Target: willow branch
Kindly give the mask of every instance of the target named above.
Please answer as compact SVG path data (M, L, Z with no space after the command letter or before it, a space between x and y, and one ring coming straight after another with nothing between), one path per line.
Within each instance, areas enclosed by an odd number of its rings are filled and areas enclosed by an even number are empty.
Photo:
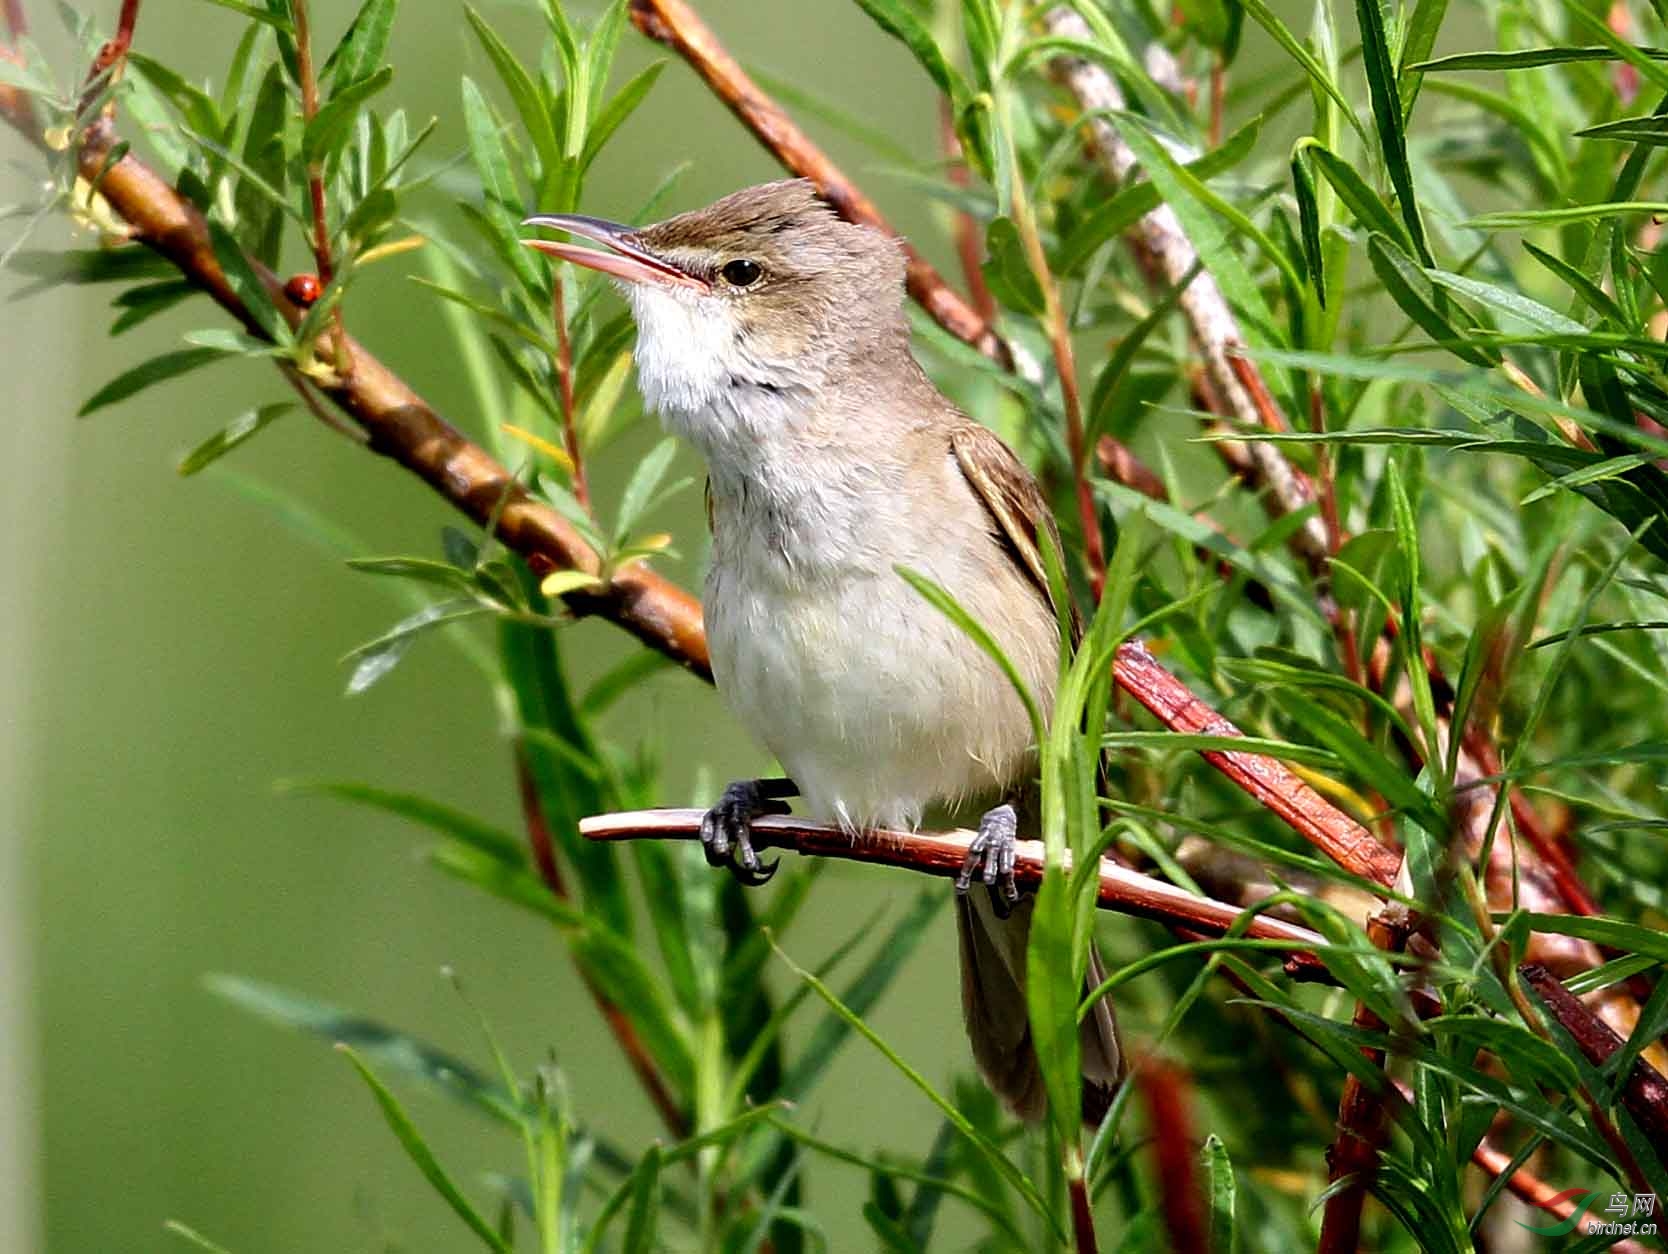
M1201 352L1210 381L1235 418L1248 425L1267 426L1270 410L1259 400L1273 401L1251 363L1235 366L1245 342L1228 302L1209 273L1201 269L1183 290L1178 302ZM1086 128L1091 154L1117 184L1128 182L1138 165L1134 154L1104 113L1125 108L1123 93L1111 75L1099 64L1067 56L1051 61L1053 75L1070 91L1089 120ZM1172 209L1162 204L1144 216L1136 227L1141 247L1167 285L1181 284L1198 266L1199 256ZM1257 441L1248 450L1266 484L1288 514L1306 507L1312 500L1312 490L1276 446ZM1073 9L1062 4L1043 15L1048 34L1091 42L1091 29ZM1294 536L1293 543L1320 557L1326 553L1326 538L1319 518L1310 517ZM1257 381L1249 391L1241 375L1247 366Z
M597 575L601 559L558 512L529 495L506 469L442 418L433 407L351 336L343 335L340 344L350 369L319 385L321 391L365 432L370 449L404 466L465 515L484 527L496 517L496 537L540 571L574 569ZM262 328L229 284L214 252L202 214L157 173L128 153L104 172L99 191L111 208L133 228L134 238L170 260L184 277L206 293L254 335L265 337ZM566 595L565 604L576 614L601 616L619 624L643 642L701 676L711 678L700 603L684 589L639 565L617 573L606 587ZM100 118L89 126L79 155L80 170L89 179L99 173L115 146L115 131L109 119ZM302 312L287 299L275 275L250 259L276 306L293 326L299 324Z
M671 48L694 69L728 108L789 171L815 182L822 196L845 218L897 235L878 208L744 71L685 0L631 0L630 15L639 32ZM1014 363L1010 349L977 310L959 295L922 255L905 242L909 292L941 327L1007 367Z
M963 867L974 831L912 832L884 829L851 832L837 826L793 816L765 816L752 820L751 837L754 848L788 850L804 856L822 857L901 868L941 878L954 878ZM1214 935L1223 935L1245 916L1243 909L1199 896L1102 858L1097 901L1100 908ZM581 834L591 840L698 839L704 811L696 809L658 809L593 816L580 821ZM1320 934L1266 915L1254 915L1241 933L1249 938L1288 941L1295 946L1322 946ZM1044 873L1043 845L1038 841L1020 840L1013 873L1017 884L1025 888L1039 887Z
M1362 1213L1368 1190L1377 1168L1380 1151L1388 1139L1389 1122L1381 1091L1365 1084L1353 1073L1346 1077L1340 1098L1337 1136L1327 1152L1330 1185L1345 1182L1326 1198L1317 1254L1352 1254L1359 1248ZM1367 932L1374 945L1386 953L1399 951L1405 942L1410 922L1405 910L1394 902L1368 919ZM1387 1026L1363 1000L1356 1005L1352 1025L1368 1032L1382 1032ZM1384 1068L1385 1050L1366 1047L1361 1051L1375 1069Z
M1526 1204L1542 1210L1560 1219L1568 1219L1578 1206L1577 1196L1584 1190L1557 1190L1526 1168L1520 1168L1507 1179L1505 1187L1515 1196ZM1472 1153L1472 1162L1492 1178L1499 1178L1512 1163L1512 1156L1483 1140ZM1627 1239L1606 1247L1614 1254L1644 1254L1646 1248L1642 1243Z

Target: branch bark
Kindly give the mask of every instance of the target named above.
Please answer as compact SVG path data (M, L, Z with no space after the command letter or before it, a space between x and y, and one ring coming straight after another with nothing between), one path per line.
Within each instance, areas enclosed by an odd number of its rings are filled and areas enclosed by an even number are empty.
M975 833L965 830L931 833L876 829L852 833L833 825L792 816L765 816L752 821L754 848L790 850L799 854L896 867L942 878L954 878L962 867ZM1102 859L1098 900L1100 908L1214 935L1223 935L1245 914L1241 908L1205 898ZM581 834L591 840L698 839L704 812L698 809L658 809L593 816L580 821ZM1242 934L1251 938L1290 941L1297 955L1306 952L1300 947L1325 944L1319 933L1266 915L1255 915ZM1020 886L1033 889L1041 885L1044 867L1042 842L1019 841L1014 876Z

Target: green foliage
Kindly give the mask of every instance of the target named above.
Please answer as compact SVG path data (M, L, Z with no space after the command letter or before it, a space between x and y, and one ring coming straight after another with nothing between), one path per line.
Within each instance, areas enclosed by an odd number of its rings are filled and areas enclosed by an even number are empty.
M349 654L348 692L365 693L435 634L463 646L492 685L517 781L521 831L406 789L342 781L300 787L422 828L434 868L546 925L661 1093L664 1143L626 1146L609 1135L612 1094L569 1092L554 1056L521 1074L487 1032L485 1069L358 1014L240 978L216 977L214 991L258 1016L344 1047L396 1141L474 1241L495 1250L808 1250L828 1243L810 1182L825 1164L865 1173L864 1237L893 1250L1068 1247L1073 1189L1127 1249L1160 1243L1168 1181L1154 1178L1127 1087L1097 1130L1082 1123L1078 1024L1093 998L1115 992L1129 1048L1185 1060L1197 1100L1199 1212L1213 1249L1248 1253L1312 1246L1343 1083L1358 1081L1389 1120L1366 1221L1374 1249L1465 1250L1507 1194L1469 1166L1484 1136L1559 1188L1660 1189L1666 1167L1625 1100L1627 1067L1652 1059L1668 1015L1663 785L1668 549L1668 269L1655 225L1668 109L1662 14L1634 3L1622 34L1592 5L1537 2L1454 12L1444 0L1274 8L1260 0L1075 5L1087 38L1043 33L1030 7L984 0L857 0L941 96L973 177L958 185L851 102L781 94L876 150L983 239L999 331L1034 361L1062 326L1085 378L1084 444L1112 436L1146 459L1152 481L1092 483L1093 519L1112 555L1098 606L1090 603L1059 359L1039 375L1011 374L923 319L919 339L937 379L1021 448L1053 495L1066 551L1038 538L1067 639L1053 709L1023 692L1038 744L1044 864L1026 970L1029 1011L1051 1113L1043 1128L1019 1130L964 1073L959 1045L911 1059L869 1022L943 909L938 888L879 916L813 970L789 955L818 872L790 864L763 895L714 876L692 845L603 846L577 835L583 816L664 802L652 738L604 734L608 711L666 667L645 651L577 691L562 598L670 551L656 519L681 480L669 440L640 457L616 501L591 502L581 473L645 426L630 384L631 324L598 275L548 266L522 245L524 217L588 209L586 175L658 82L659 62L616 84L624 0L578 24L559 0L542 0L546 44L530 50L498 34L495 8L461 7L483 69L457 86L463 151L433 154L433 129L389 108L394 0L366 0L321 65L321 109L304 120L292 0L213 1L248 21L218 84L195 82L141 49L119 81L92 83L87 106L113 104L164 175L206 216L215 260L249 314L244 326L206 325L93 392L83 414L227 357L275 365L298 387L335 378L323 340L338 316L359 329L353 289L366 267L413 249L479 416L475 433L598 552L601 570L535 574L493 542L447 528L436 546L349 562L404 597L397 622ZM1402 850L1423 931L1406 953L1380 951L1363 928L1362 877L1330 863L1211 766L1228 751L1275 759ZM1251 898L1312 928L1330 988L1287 979L1284 943L1244 938L1172 943L1150 924L1096 922L1094 873L1106 849L1186 890ZM1587 945L1571 990L1645 989L1640 1024L1611 1063L1595 1066L1524 992L1516 968L1552 936ZM847 1045L908 1080L933 1133L912 1152L826 1141L809 1116ZM165 259L136 247L34 250L5 250L29 286L112 283L116 335L194 297ZM1200 274L1215 281L1284 421L1247 428L1197 413L1224 381L1200 372L1190 309ZM490 1185L444 1166L395 1086L434 1089L520 1137L525 1163ZM1132 634L1238 728L1178 733L1111 691L1111 659ZM1562 911L1501 782L1556 828L1600 912ZM273 268L313 242L316 177L335 274L308 309L293 308ZM0 84L29 93L52 128L75 126L82 97L31 57L0 61ZM1059 57L1109 70L1127 101L1080 117L1047 71ZM289 406L255 401L178 463L195 475L267 429ZM1171 272L1123 239L1161 205L1198 254ZM1021 683L977 607L905 570L900 574ZM1314 505L1273 509L1243 450L1276 455L1317 489ZM114 225L61 153L44 201L110 233ZM290 502L272 497L282 517L338 555L363 550ZM1114 188L1092 154L1117 142L1142 173ZM1211 71L1233 66L1229 130L1213 124ZM1335 531L1318 561L1288 542L1318 517ZM1085 998L1097 932L1110 974ZM630 219L661 213L675 173ZM1455 725L1498 750L1487 768ZM1197 92L1151 71L1157 53Z

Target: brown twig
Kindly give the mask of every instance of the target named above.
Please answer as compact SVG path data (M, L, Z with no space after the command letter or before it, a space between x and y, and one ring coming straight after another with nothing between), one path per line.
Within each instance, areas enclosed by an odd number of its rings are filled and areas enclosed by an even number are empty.
M1012 191L1012 216L1031 270L1044 298L1044 319L1059 380L1066 423L1067 446L1092 598L1099 603L1106 577L1106 556L1093 489L1070 325L1043 247L1038 227L1022 177L1014 179Z
M99 49L89 70L77 112L79 117L85 119L99 93L120 77L131 49L140 5L139 0L122 0L115 32ZM108 105L105 111L107 115L114 111Z
M971 212L961 209L954 213L954 235L957 255L972 306L987 324L993 323L998 313L998 306L985 279L982 267L983 241L978 221ZM971 177L963 156L963 150L955 130L953 113L948 98L941 98L939 111L941 148L948 162L947 176L954 187L965 189L971 185Z
M687 1137L691 1131L685 1110L667 1087L650 1052L623 1008L604 992L578 957L577 951L569 949L582 980L614 1038L670 1134L679 1141ZM571 900L556 857L554 843L524 747L517 746L516 773L523 817L534 862L548 890L561 901Z
M1539 964L1527 963L1519 968L1520 975L1593 1065L1601 1066L1624 1047L1626 1041L1578 998L1569 992L1551 971ZM1668 1080L1643 1058L1636 1058L1624 1082L1616 1087L1621 1102L1653 1146L1668 1146Z
M1373 1090L1352 1073L1345 1079L1340 1099L1337 1137L1327 1152L1330 1185L1348 1181L1327 1196L1317 1254L1353 1254L1359 1247L1363 1206L1378 1163L1378 1156L1388 1136L1389 1123L1381 1092ZM1366 931L1375 946L1386 953L1398 952L1404 944L1411 922L1402 906L1393 903L1369 918ZM1387 1026L1365 1002L1356 1003L1353 1026L1369 1032L1383 1031ZM1384 1068L1385 1051L1366 1047L1362 1051L1374 1068Z
M333 282L335 271L328 222L323 164L318 157L308 160L306 169L313 236L312 246L319 283L326 288ZM318 85L313 63L310 33L309 0L292 0L291 9L294 24L298 74L300 82L304 129L310 127L318 111ZM346 332L340 300L330 308L334 367L338 375L346 377L352 370L352 359L346 348Z
M1202 756L1237 785L1346 870L1389 887L1402 862L1398 853L1326 800L1280 761L1256 754L1233 751L1203 751ZM1237 727L1195 696L1182 682L1159 665L1138 641L1120 647L1113 669L1117 684L1150 711L1170 730L1186 733L1237 736L1242 734Z
M1192 1128L1185 1075L1173 1066L1152 1058L1138 1066L1135 1077L1148 1115L1149 1133L1155 1154L1161 1209L1171 1248L1177 1254L1209 1254L1208 1225L1196 1162L1197 1142Z
M790 850L801 855L896 867L942 878L953 878L962 870L974 832L964 831L930 833L877 829L853 833L837 826L792 816L765 816L752 821L752 840L755 848ZM1243 917L1242 909L1203 897L1102 859L1097 900L1101 908L1221 936ZM594 816L581 820L580 831L588 839L603 841L646 839L698 839L704 811L696 809L656 809ZM1320 934L1266 915L1253 916L1242 933L1249 938L1288 941L1296 947L1323 944ZM1029 889L1040 886L1044 870L1042 847L1038 841L1019 841L1014 871L1016 884Z
M577 431L572 348L565 315L564 281L559 273L552 280L552 311L557 346L553 364L558 384L558 398L561 412L564 447L570 461L572 489L576 500L588 513L591 508L590 493Z
M370 448L406 467L467 516L484 525L495 518L497 537L542 573L559 568L598 573L601 560L557 511L526 494L510 473L448 423L408 385L348 335L341 342L351 368L319 389L367 433ZM99 190L113 211L130 225L136 239L159 253L256 336L265 333L226 280L200 212L156 173L129 153L106 170ZM711 676L699 602L678 586L638 564L616 573L607 587L568 594L564 602L575 614L603 616L621 625L644 643L705 678ZM81 170L90 178L102 169L116 142L109 119L98 119L89 126L80 154ZM285 297L276 276L252 261L270 296L292 326L300 323L300 311Z
M790 171L813 181L823 196L847 219L897 234L871 200L819 149L774 100L756 85L685 0L631 0L630 17L640 33L675 50L768 150ZM906 243L909 292L941 327L1006 366L1014 364L1009 348L984 318L956 292L920 253Z

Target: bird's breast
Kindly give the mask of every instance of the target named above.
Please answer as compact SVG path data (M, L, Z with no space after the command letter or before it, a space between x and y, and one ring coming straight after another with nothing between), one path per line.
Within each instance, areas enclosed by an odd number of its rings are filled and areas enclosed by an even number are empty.
M958 543L921 535L908 512L827 526L820 538L805 533L806 510L772 509L731 499L715 503L714 561L707 582L706 617L714 670L720 691L743 724L770 749L797 783L812 813L851 825L914 826L928 806L996 793L1027 771L1031 730L1022 704L1001 672L963 632L929 604L895 572L898 564L921 570L976 609L980 595L1035 597L1023 584L987 586L969 546L992 544L987 534L972 531ZM1047 615L1031 612L1005 642L1039 690L1052 687L1057 647ZM983 610L1010 615L1015 606L985 603Z

